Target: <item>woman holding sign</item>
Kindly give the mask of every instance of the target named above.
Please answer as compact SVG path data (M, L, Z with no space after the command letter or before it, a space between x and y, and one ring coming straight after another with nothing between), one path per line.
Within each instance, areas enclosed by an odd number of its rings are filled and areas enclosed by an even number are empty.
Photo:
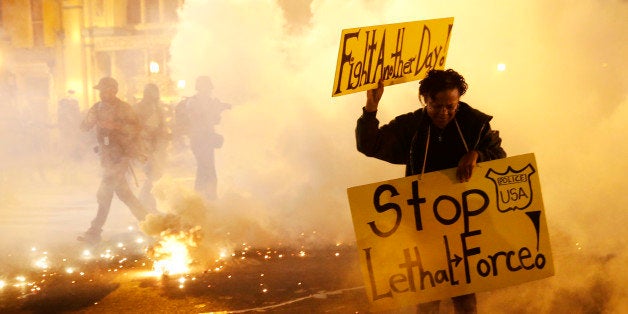
M492 130L489 123L492 117L479 111L460 101L460 97L465 94L468 86L463 77L453 69L443 70L431 69L420 83L418 97L423 107L413 112L398 116L386 125L379 127L379 122L376 117L379 102L384 92L383 82L380 81L377 88L367 91L367 99L362 115L357 121L356 138L358 150L367 156L376 158L392 163L406 165L406 176L415 175L451 168L457 168L456 174L461 183L469 180L476 163L506 157L506 153L502 148L498 131ZM475 293L453 297L453 302L456 313L476 313L476 302ZM419 305L419 313L438 313L440 300Z

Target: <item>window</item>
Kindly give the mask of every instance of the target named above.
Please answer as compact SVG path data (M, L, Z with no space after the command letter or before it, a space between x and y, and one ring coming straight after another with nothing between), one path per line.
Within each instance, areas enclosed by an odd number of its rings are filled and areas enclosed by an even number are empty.
M177 18L177 8L181 5L181 0L127 0L127 23L131 25L142 24L149 24L167 22L174 22Z
M3 4L0 0L0 28L4 27L3 26Z
M31 0L31 17L33 32L33 43L34 47L44 47L44 32L43 13L42 0Z
M163 22L176 22L178 18L177 17L177 11L180 5L179 1L173 0L170 1L166 0L162 2L163 6Z
M144 0L144 22L147 23L156 23L160 22L160 0Z
M127 23L131 25L133 25L141 23L141 0L127 0Z

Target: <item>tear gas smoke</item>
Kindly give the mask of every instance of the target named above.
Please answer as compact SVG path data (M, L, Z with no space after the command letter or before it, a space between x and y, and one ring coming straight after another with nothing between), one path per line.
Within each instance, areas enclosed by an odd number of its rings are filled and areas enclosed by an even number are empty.
M216 152L220 199L203 205L190 190L193 182L179 178L192 176L194 164L189 155L172 161L183 172L167 174L155 187L160 209L172 215L149 219L142 227L147 234L201 229L195 259L211 261L223 249L231 250L245 241L257 246L300 245L316 246L355 241L345 188L403 176L403 168L365 157L355 150L354 127L365 100L364 93L330 98L341 29L454 16L454 25L446 65L462 73L471 87L462 100L494 116L492 128L499 130L507 153L512 156L530 152L536 153L553 250L556 275L546 280L479 294L480 311L491 312L506 308L515 313L580 311L618 313L628 311L625 291L627 255L625 251L627 193L623 192L623 175L628 169L628 136L624 126L628 118L626 66L628 6L627 1L511 1L496 3L489 1L373 1L369 0L237 1L212 1L188 0L180 12L180 25L171 47L172 80L192 82L198 75L210 75L216 97L234 107L224 113L217 131L226 138L223 147ZM26 200L21 189L32 189L31 181L63 182L63 171L51 171L52 165L36 153L25 159L19 152L32 143L23 140L18 148L9 145L1 157L2 166L0 199L5 205L0 211L4 220L30 217L23 208L34 202L93 207L93 197L98 178L97 159L89 157L81 171L68 178L80 182L61 199L43 195L37 200ZM415 82L387 87L377 116L382 123L419 106ZM105 228L115 228L131 220L126 209L116 203ZM1 120L3 143L17 143L4 131L23 127L6 118ZM76 232L82 231L94 213L90 212L71 218ZM51 239L62 228L67 234L68 224L46 232L31 232L27 236ZM187 84L186 95L193 95L193 84Z
M181 13L183 22L171 48L173 73L190 81L197 75L208 74L213 78L217 97L236 106L224 115L219 130L225 137L225 144L217 156L222 199L214 210L221 211L245 210L256 226L270 227L268 236L294 235L303 230L316 230L334 240L352 240L351 223L344 188L403 176L403 169L364 157L355 151L353 130L365 98L364 93L330 99L340 29L452 16L456 18L446 65L464 74L471 88L463 100L495 117L491 125L500 131L506 151L511 155L535 152L539 166L549 226L555 252L556 276L550 280L492 293L511 306L518 292L525 295L518 306L525 313L532 297L548 301L539 305L539 310L574 309L626 309L626 295L620 287L627 278L619 268L626 263L625 242L625 209L628 198L622 191L620 173L627 168L628 141L624 125L628 117L626 102L626 73L627 34L623 31L628 15L628 3L620 1L543 2L535 1L501 3L453 1L434 3L415 1L310 1L310 15L297 22L279 5L270 1L242 2L215 2L189 1ZM386 88L378 117L383 124L397 115L417 108L417 82ZM549 281L555 294L547 293ZM571 268L575 262L584 272ZM493 307L500 302L487 302Z

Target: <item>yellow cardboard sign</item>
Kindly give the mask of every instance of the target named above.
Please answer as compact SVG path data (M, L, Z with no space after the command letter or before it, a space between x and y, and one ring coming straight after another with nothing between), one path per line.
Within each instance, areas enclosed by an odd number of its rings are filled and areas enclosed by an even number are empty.
M552 276L554 271L538 172L534 155L528 154L478 164L469 182L459 183L455 177L455 168L424 174L421 178L414 176L349 188L348 194L367 295L374 310L387 310L424 302L509 286Z
M378 81L382 79L385 86L422 79L430 69L444 69L453 22L453 17L447 18L348 29L342 30L332 96L338 96L362 91L376 87Z

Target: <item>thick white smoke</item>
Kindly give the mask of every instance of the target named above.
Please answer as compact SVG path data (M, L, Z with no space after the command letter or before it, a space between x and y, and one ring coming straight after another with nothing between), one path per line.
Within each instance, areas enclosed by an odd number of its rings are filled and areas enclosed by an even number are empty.
M505 2L479 1L341 1L324 0L300 1L309 7L309 15L294 11L296 5L270 1L187 1L180 15L182 22L171 49L173 78L192 82L197 75L211 75L217 97L235 106L224 114L219 130L225 137L225 146L216 153L221 200L213 210L245 215L258 227L267 228L270 239L256 239L276 243L272 236L292 236L316 231L321 241L352 241L352 229L345 188L403 176L403 168L372 160L356 152L353 130L365 98L364 93L330 98L341 29L453 16L455 20L447 64L466 76L470 89L464 100L495 117L492 126L500 131L509 156L532 152L536 154L554 250L557 275L545 282L490 293L504 302L483 300L487 306L514 305L515 312L527 312L531 296L548 302L535 306L539 310L580 309L598 311L626 309L625 293L620 287L628 281L621 268L628 261L624 248L627 194L623 192L622 175L627 169L628 140L624 125L628 121L626 72L628 4L624 1L512 1ZM386 88L378 117L383 122L416 108L416 82ZM496 70L499 63L506 64L506 71ZM556 293L547 293L547 281ZM524 296L517 303L517 292Z
M364 92L333 98L331 94L341 29L446 17L455 17L446 66L462 73L471 87L463 100L494 117L492 127L499 130L508 155L536 153L557 274L553 278L478 295L481 312L531 313L536 312L628 312L628 299L624 287L628 281L625 224L628 193L624 193L623 175L628 169L628 134L624 125L628 119L627 83L628 3L624 0L437 1L399 0L186 0L171 50L170 70L174 80L187 80L186 95L193 95L193 83L198 74L212 77L215 96L234 106L224 113L217 131L225 137L224 146L217 153L219 199L205 207L191 194L194 164L190 154L172 159L171 171L155 186L160 208L180 216L178 229L202 224L205 244L216 250L238 246L243 241L256 246L298 245L325 245L355 242L346 192L348 187L401 177L404 168L363 156L355 150L354 127L365 100ZM12 238L70 242L87 227L95 212L95 194L99 178L98 157L90 152L93 136L86 140L81 165L70 164L44 152L37 134L52 128L44 123L15 119L24 113L3 105L0 120L0 219L7 228L2 230L3 268L13 261L7 253L31 244ZM416 82L387 87L377 116L382 123L418 107ZM122 232L134 217L115 199L105 232ZM146 227L155 232L174 221L150 220ZM38 215L43 208L61 213L44 222ZM507 65L505 71L496 70L499 63ZM76 216L63 216L75 209ZM41 230L29 225L47 225Z

